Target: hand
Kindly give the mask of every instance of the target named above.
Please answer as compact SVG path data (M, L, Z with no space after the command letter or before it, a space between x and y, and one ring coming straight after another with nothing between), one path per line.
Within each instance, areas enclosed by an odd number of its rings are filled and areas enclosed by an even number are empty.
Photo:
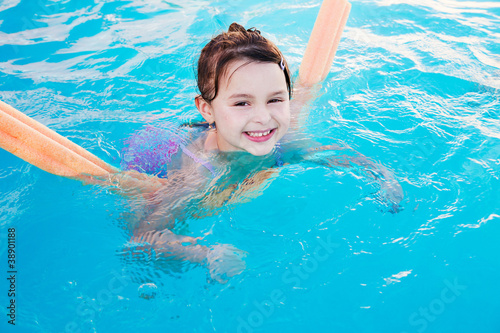
M112 175L111 178L112 181L116 182L117 186L125 190L138 190L142 193L146 193L155 191L168 181L163 179L133 170L128 170Z
M229 244L222 244L218 245L214 245L209 247L206 259L211 278L221 283L226 283L230 277L240 274L246 267L246 265L243 259L247 253L244 251L240 250Z
M110 186L114 190L121 194L131 196L140 194L147 195L155 192L167 183L167 179L163 179L133 170L126 171L122 171L115 173L111 173L106 176L92 176L91 178L83 181L87 184Z
M396 180L392 179L384 182L381 182L380 186L379 195L384 205L388 206L388 211L392 213L397 213L404 209L400 204L404 197L403 191L401 186Z

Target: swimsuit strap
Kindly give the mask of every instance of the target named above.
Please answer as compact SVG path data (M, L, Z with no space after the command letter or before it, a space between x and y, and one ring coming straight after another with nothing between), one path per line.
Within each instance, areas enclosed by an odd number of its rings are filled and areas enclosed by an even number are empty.
M185 154L191 158L197 163L201 164L202 165L212 173L213 177L217 177L217 173L214 169L211 163L207 161L205 161L199 158L193 153L189 150L182 144L179 144L179 145L181 149Z

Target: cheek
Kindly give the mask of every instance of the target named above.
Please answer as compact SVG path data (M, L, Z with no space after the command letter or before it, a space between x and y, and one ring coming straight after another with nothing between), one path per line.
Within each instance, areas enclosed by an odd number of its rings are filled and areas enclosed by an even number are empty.
M216 122L216 123L221 125L227 123L229 118L227 112L226 113L224 109L216 109L218 110L214 112L214 118Z
M222 112L218 114L217 121L217 127L220 132L230 135L235 133L234 132L240 131L243 126L245 122L242 116L236 116L234 112Z
M283 109L281 110L280 117L284 125L285 124L286 124L288 128L289 123L290 125L290 121L291 115L289 105L285 105Z
M224 114L221 118L223 119L221 119L225 125L226 128L229 129L233 128L235 125L235 121L234 117L232 117L228 114Z

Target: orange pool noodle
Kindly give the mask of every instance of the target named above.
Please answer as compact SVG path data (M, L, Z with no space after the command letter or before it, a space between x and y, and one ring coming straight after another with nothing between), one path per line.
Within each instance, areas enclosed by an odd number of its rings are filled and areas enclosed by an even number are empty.
M31 118L7 104L1 101L0 102L0 112L2 111L15 118L35 130L65 147L73 151L96 165L109 172L117 172L117 169L111 166L80 146L76 144L42 124ZM4 127L0 122L0 130Z
M0 146L6 150L29 163L37 166L43 170L53 174L68 177L72 177L76 176L76 172L63 164L61 164L23 142L9 135L2 131L0 131Z
M322 4L312 31L299 71L299 82L305 86L311 86L323 80L327 75L331 67L337 48L352 5L345 0L324 0Z
M11 107L7 108L4 102L0 106L0 146L6 150L41 169L54 174L69 177L76 177L85 174L97 176L102 176L108 174L113 168L102 161L100 164L107 166L107 170L84 157L71 149L44 134L9 114L19 112ZM38 128L56 138L56 139L73 148L78 147L80 152L85 150L66 139L62 141L61 136L28 117L29 120L23 119Z

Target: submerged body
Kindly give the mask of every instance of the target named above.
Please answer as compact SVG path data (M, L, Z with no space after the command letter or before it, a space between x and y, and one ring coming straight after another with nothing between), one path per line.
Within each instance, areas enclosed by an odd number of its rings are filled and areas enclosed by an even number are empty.
M304 137L291 140L289 132L284 138L284 143L276 144L270 153L262 156L256 156L244 151L232 151L226 152L205 149L207 140L217 130L202 128L190 130L191 142L183 149L179 149L168 165L168 177L165 184L148 193L148 187L138 192L142 195L131 198L133 203L132 210L140 213L129 224L133 241L128 245L135 253L146 251L158 259L185 260L208 267L212 279L223 282L232 276L241 273L245 267L243 259L247 253L228 244L217 244L206 246L202 238L182 235L188 233L185 221L195 218L203 218L218 214L229 206L243 204L261 195L279 175L281 167L295 163L321 165L326 167L351 171L362 176L369 181L373 181L378 189L376 196L384 210L394 213L400 210L399 204L403 197L401 186L387 169L349 148L335 145L325 146Z

